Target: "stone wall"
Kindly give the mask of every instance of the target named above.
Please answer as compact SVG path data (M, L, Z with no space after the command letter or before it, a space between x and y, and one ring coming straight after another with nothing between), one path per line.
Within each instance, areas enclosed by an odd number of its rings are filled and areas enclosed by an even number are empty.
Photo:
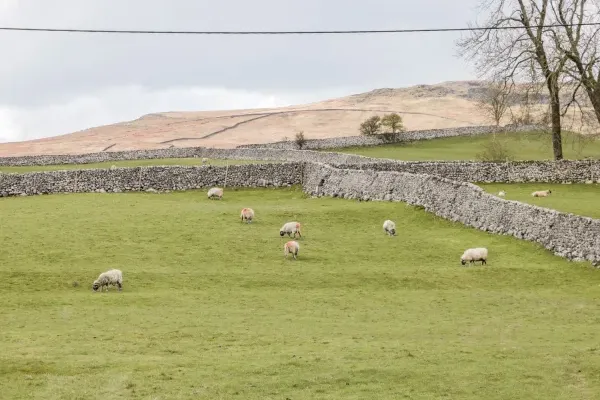
M403 172L434 175L458 181L486 183L508 183L531 182L562 183L600 183L600 160L572 160L550 161L520 161L504 163L503 162L435 161L428 162L424 161L397 161L391 160L366 162L362 160L358 163L328 163L339 168L367 170Z
M492 126L471 126L454 128L410 131L403 132L394 143L416 141L459 136L477 136L495 133L510 132L536 131L544 128L535 125L519 126L511 126L502 127ZM340 137L321 139L307 139L303 149L332 149L349 147L354 146L373 146L385 144L378 138L359 136L349 136L345 137ZM296 143L292 140L260 144L250 144L237 146L237 148L254 148L293 149L298 149Z
M600 182L600 160L526 161L520 161L505 163L466 161L407 161L373 158L350 154L331 152L304 150L258 149L217 149L196 147L194 148L175 148L145 151L94 153L79 155L70 155L0 158L0 165L43 165L80 164L131 159L158 158L195 158L257 160L288 162L319 162L350 169L372 169L378 171L390 171L432 174L455 180L473 182L496 182L500 183L521 182L552 182L561 183L568 182L579 183Z
M326 164L306 164L303 187L305 192L314 196L330 196L350 199L398 201L421 206L440 217L482 230L498 234L508 235L538 243L559 256L576 261L590 260L595 266L600 265L600 220L560 212L515 201L510 201L488 194L480 188L470 183L454 181L430 175L395 172L379 172L368 170L337 169Z
M0 197L11 196L77 192L109 192L186 190L204 188L211 186L240 187L259 187L272 186L277 187L301 184L303 168L302 163L278 163L270 164L233 165L228 167L202 166L162 166L104 169L92 169L34 172L22 174L13 173L0 175Z

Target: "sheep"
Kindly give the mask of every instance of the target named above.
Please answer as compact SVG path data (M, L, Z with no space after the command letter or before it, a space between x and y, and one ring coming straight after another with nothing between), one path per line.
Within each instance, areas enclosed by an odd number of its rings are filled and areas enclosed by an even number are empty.
M223 193L223 189L214 187L214 188L209 189L208 193L208 197L209 199L214 198L222 199Z
M295 241L289 241L285 243L284 248L284 256L287 260L287 255L291 253L296 261L299 250L299 243Z
M394 222L390 220L386 220L383 224L383 228L385 233L391 236L395 236L396 232L396 227Z
M202 158L202 164L206 164L208 161L208 159L206 158Z
M242 223L245 219L248 222L246 223L251 223L254 217L254 210L251 208L243 208L241 211L241 219Z
M102 292L105 285L108 292L108 285L116 285L119 291L123 290L122 289L122 285L123 281L122 271L115 269L111 269L111 270L101 273L97 279L93 283L92 287L93 291L98 291L99 287Z
M461 257L461 264L464 265L468 262L473 263L476 261L481 261L482 263L481 265L487 264L488 251L487 248L472 248L466 250Z
M499 197L505 197L506 194L505 191L500 191L498 194Z
M553 192L550 191L552 190L545 190L543 191L536 191L532 193L532 196L535 197L546 197Z
M299 237L302 237L301 230L301 224L297 222L293 221L295 222L289 222L283 225L280 230L280 236L282 237L287 233L290 237L293 233L294 239L298 233Z

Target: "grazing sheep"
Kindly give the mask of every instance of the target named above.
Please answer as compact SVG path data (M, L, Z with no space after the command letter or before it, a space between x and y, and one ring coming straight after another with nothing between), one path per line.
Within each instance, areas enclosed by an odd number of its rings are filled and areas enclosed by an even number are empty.
M111 269L111 270L101 273L97 279L93 283L92 287L93 291L98 291L99 287L102 292L105 285L108 292L108 285L116 285L119 291L123 290L122 289L123 278L121 270L116 269Z
M208 197L209 199L214 198L222 199L223 193L223 189L221 188L215 188L217 187L209 189L208 193Z
M287 233L290 237L293 233L294 239L298 233L299 237L302 237L301 232L301 224L297 222L293 221L295 222L289 222L283 225L280 230L280 236L282 237Z
M386 220L383 224L383 229L385 233L391 236L395 236L396 232L396 226L394 222L390 220Z
M506 194L505 191L500 191L498 194L499 197L505 197Z
M113 170L117 168L117 166L115 165L111 165L110 169Z
M461 257L461 264L464 265L468 262L473 263L477 261L481 261L482 263L481 265L487 264L488 251L487 248L472 248L466 250Z
M299 250L299 243L295 241L289 241L285 243L284 248L284 255L286 259L288 254L292 254L294 259L297 259L297 257Z
M550 191L552 190L545 190L543 191L536 191L532 193L532 196L535 197L546 197L553 192Z
M208 161L208 159L206 158L202 158L202 164L206 164Z
M251 208L243 208L241 211L241 219L242 223L245 219L248 222L246 223L251 223L254 217L254 210Z

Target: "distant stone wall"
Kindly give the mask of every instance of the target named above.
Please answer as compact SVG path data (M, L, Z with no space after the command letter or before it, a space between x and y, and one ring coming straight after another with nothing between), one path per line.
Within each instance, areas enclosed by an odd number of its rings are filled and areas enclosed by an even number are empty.
M378 160L351 154L316 152L308 152L293 150L261 149L221 149L200 147L174 148L128 151L102 152L73 155L48 155L13 157L0 157L0 166L32 166L51 165L84 164L130 160L157 159L186 158L228 159L247 160L282 161L319 161L344 163L348 162L357 163Z
M489 162L449 161L396 161L392 160L354 163L328 163L339 168L381 171L392 171L434 175L458 181L486 183L509 183L532 182L561 183L600 183L600 160L577 160L543 161Z
M241 187L264 187L269 186L280 187L302 183L302 163L274 163L266 164L233 165L228 167L202 166L162 166L104 169L88 169L39 172L0 174L0 197L35 195L57 193L92 192L156 191L200 189L212 186Z
M459 136L475 136L486 135L494 133L534 131L545 128L536 125L518 126L504 126L506 127L488 126L474 126L440 129L410 131L402 132L394 143L427 140ZM343 148L355 146L373 146L387 144L377 138L362 136L348 136L346 137L340 137L321 139L308 139L303 148L307 150L330 149ZM250 144L237 146L237 148L261 148L284 149L293 150L298 148L293 140L261 144Z
M421 206L440 217L482 230L498 234L508 235L538 243L559 256L575 261L590 261L596 266L600 265L600 220L560 212L515 201L510 201L488 194L480 188L470 183L456 181L430 175L395 172L379 172L367 170L336 169L326 164L306 164L303 187L306 193L315 196L329 196L349 199L399 201Z
M392 171L431 174L459 181L509 183L514 182L587 183L600 181L600 160L525 161L520 161L505 163L466 161L407 161L373 158L352 154L307 150L257 149L216 149L198 147L194 148L174 148L159 150L143 151L95 153L80 155L72 155L0 158L0 165L41 165L80 164L131 159L164 158L196 158L258 160L288 162L319 162L350 169L372 169L378 171Z

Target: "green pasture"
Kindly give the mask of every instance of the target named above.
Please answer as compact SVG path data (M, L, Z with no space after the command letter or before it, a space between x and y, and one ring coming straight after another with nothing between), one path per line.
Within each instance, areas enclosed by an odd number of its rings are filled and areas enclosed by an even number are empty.
M495 136L489 135L470 137L454 137L366 147L352 147L330 150L339 152L356 154L370 157L419 161L420 160L478 160L478 154L482 152L485 144L493 140L497 140L507 148L510 155L516 160L553 160L553 154L550 134L543 132L523 132L521 133L502 133ZM566 132L563 135L563 151L565 159L582 159L588 157L596 159L600 159L600 140L596 137L586 137Z
M532 243L464 227L402 203L354 201L328 198L308 199L296 188L227 190L222 201L206 199L205 190L172 193L72 194L0 199L0 263L3 277L0 281L0 399L294 399L596 399L600 390L600 346L597 336L600 325L600 274L588 263L571 263ZM279 229L283 223L295 220L304 224L298 261L284 259ZM123 292L93 293L90 286L98 274L114 267L124 271ZM490 252L487 266L462 267L459 260L464 248L486 245ZM257 211L254 224L240 223L239 212L245 206ZM381 224L388 218L397 222L398 237L386 237Z

